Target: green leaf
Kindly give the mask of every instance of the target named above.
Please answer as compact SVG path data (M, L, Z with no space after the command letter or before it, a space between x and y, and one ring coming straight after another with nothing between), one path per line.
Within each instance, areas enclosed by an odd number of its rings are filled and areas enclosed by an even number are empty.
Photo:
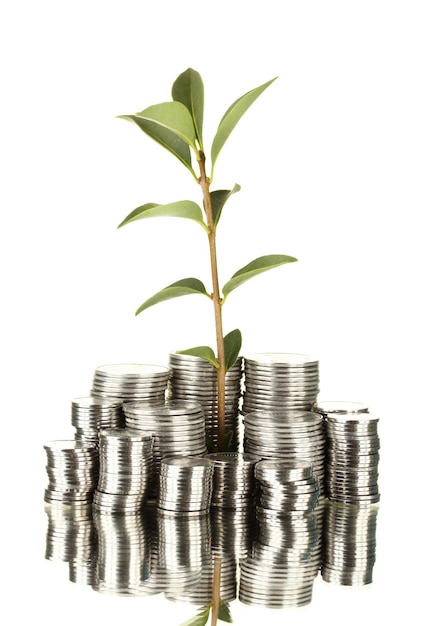
M214 353L213 349L207 346L198 346L193 348L185 350L178 351L178 353L183 354L200 357L206 360L211 363L214 367L218 368L219 364Z
M177 281L166 287L148 299L137 309L136 314L137 315L148 308L164 301L182 296L194 294L201 294L210 297L205 288L204 284L199 280L195 278L188 278Z
M242 338L241 333L239 329L235 329L229 333L224 337L225 366L225 371L228 371L235 363L238 357L241 348L242 342Z
M222 291L225 300L229 293L251 278L259 274L271 269L288 263L297 261L297 259L293 257L285 255L267 255L258 258L236 272L228 282L223 286Z
M223 146L236 125L245 113L254 102L265 90L271 84L276 80L276 77L262 85L251 90L239 98L231 105L222 118L213 141L211 150L212 170L213 171L216 160Z
M119 224L118 228L119 228L131 222L146 218L167 216L170 217L177 217L191 219L198 223L208 232L208 228L203 220L202 211L199 205L192 201L188 200L179 201L165 204L148 203L136 208Z
M182 103L190 111L193 121L198 142L201 150L203 151L202 132L204 109L204 87L202 79L198 72L190 68L178 76L173 85L172 90L172 94L173 100Z
M219 221L223 207L231 195L239 191L241 188L239 184L235 184L232 190L220 190L214 191L210 193L212 207L213 221L215 228Z
M193 617L182 623L180 626L206 626L209 616L211 605L207 605L199 610L196 616Z
M231 615L229 604L228 602L222 599L220 599L220 603L218 617L219 620L229 623L233 623L233 619Z

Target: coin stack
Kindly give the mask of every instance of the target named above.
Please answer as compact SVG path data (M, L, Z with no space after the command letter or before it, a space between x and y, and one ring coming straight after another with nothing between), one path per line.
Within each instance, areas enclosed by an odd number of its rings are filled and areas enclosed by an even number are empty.
M95 580L93 587L96 592L128 596L151 595L146 591L150 572L150 550L144 515L140 512L130 515L112 512L106 514L99 510L93 509L93 517L98 539L98 551L96 567Z
M93 494L96 488L99 474L99 455L97 446L73 440L54 440L43 445L47 455L47 462L46 469L49 482L44 494L44 502L67 504L84 504L91 503L93 499Z
M83 563L87 564L92 562L93 554L94 532L90 505L72 506L53 505L46 502L44 509L47 515L48 521L46 536L45 560L68 562L70 567L73 563Z
M234 558L238 561L247 557L250 549L252 540L255 534L255 512L252 500L249 507L233 509L212 506L210 512L212 540L212 553L214 556Z
M207 446L210 451L217 449L218 437L218 411L217 388L217 369L207 361L199 357L172 352L169 356L169 397L174 399L194 401L200 403L204 410L207 436ZM225 378L225 433L232 432L232 438L228 450L235 451L239 449L240 441L240 428L239 409L242 392L241 388L243 372L243 360L240 356L236 362L227 372Z
M366 505L362 506L350 505L328 501L326 509L325 518L323 548L323 559L321 572L323 580L327 582L350 586L355 585L363 585L372 583L373 575L373 568L376 557L376 526L378 510L378 505Z
M310 355L283 353L259 353L244 357L244 365L245 373L242 406L242 415L246 414L257 409L269 411L278 410L297 410L310 411L315 403L319 390L319 361Z
M160 466L158 499L157 504L158 509L175 513L188 512L208 512L210 507L213 483L213 462L206 458L196 457L174 456L162 459Z
M313 473L311 465L306 462L298 462L292 463L280 460L270 459L256 463L255 472L259 485L260 498L257 508L258 536L252 547L251 555L240 563L240 583L239 598L241 602L272 607L280 607L302 606L311 602L314 582L319 570L321 561L321 550L314 510L318 505L318 482Z
M100 468L98 485L94 493L93 502L94 507L105 512L117 512L138 513L146 500L149 488L152 468L152 437L127 428L102 429L99 434L99 450Z
M254 467L260 458L250 454L238 452L218 452L216 453L210 453L205 457L213 461L214 465L213 479L212 506L223 508L238 509L247 508L251 506L251 501L254 496L255 490L255 484Z
M160 404L164 401L168 383L169 376L169 372L168 368L160 365L140 364L110 364L96 367L92 382L91 395L97 397L119 399L124 402L133 401L143 401L156 404Z
M71 422L75 430L75 439L83 442L92 443L98 445L98 434L101 429L114 428L123 426L122 401L110 398L104 398L88 396L73 399L71 405Z
M152 405L142 402L124 402L123 409L126 427L153 436L153 460L151 490L149 495L153 498L157 496L161 460L165 457L178 456L201 456L207 453L204 414L201 405L187 401L166 400L162 405Z
M244 415L245 433L245 451L263 459L283 459L290 462L307 461L313 468L313 472L319 483L319 491L320 497L324 497L325 491L325 445L326 441L323 416L319 414L309 411L292 410L288 411L272 411L256 410Z

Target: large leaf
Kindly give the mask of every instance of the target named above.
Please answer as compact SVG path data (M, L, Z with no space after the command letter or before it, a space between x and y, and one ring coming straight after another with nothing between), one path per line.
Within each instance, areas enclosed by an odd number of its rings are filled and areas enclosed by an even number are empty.
M216 227L219 221L223 207L231 195L239 191L241 188L239 184L235 184L232 190L217 190L210 193L214 226Z
M201 608L196 616L185 621L179 626L206 626L209 616L211 606L210 604Z
M293 257L285 255L267 255L258 258L236 272L228 282L223 286L222 290L225 300L229 293L251 278L255 276L271 269L288 263L297 261L297 259Z
M241 333L238 328L228 333L224 338L225 365L225 370L228 371L235 363L239 355L242 343L242 337Z
M172 94L173 100L182 103L190 111L194 125L198 142L201 150L203 150L202 133L204 109L204 87L202 79L198 72L189 68L177 77L172 87Z
M219 620L229 623L233 623L233 619L230 610L229 604L226 600L220 599L220 603L218 617Z
M201 294L210 297L205 288L204 284L199 280L195 278L185 278L187 279L182 279L166 287L148 299L137 309L136 314L137 315L148 308L162 302L175 298L187 295L196 294Z
M178 351L178 353L183 354L199 357L206 360L212 364L216 368L220 367L213 350L213 349L207 346L198 346L193 348L185 350Z
M184 200L166 204L147 203L135 209L119 224L118 228L135 221L146 218L166 216L185 218L193 220L200 224L207 232L209 230L206 224L204 223L200 206L194 202L189 200Z
M151 122L133 115L120 115L118 119L125 119L134 123L147 134L177 157L189 170L197 180L197 175L192 167L191 156L189 145L176 133L164 127L159 125L155 122Z
M223 146L236 125L247 110L254 102L265 90L271 84L276 80L276 77L262 85L251 90L239 98L231 105L222 118L213 141L211 150L212 170L213 170L217 158Z

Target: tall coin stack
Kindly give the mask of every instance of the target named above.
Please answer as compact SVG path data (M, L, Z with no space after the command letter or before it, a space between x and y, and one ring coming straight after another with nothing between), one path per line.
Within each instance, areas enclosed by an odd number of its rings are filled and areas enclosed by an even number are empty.
M213 483L213 462L205 458L198 457L175 456L163 458L160 465L159 484L159 489L157 501L158 510L170 511L175 513L198 512L209 513Z
M71 422L75 429L75 439L83 442L92 443L98 445L98 437L100 429L115 428L123 426L122 401L117 399L88 396L73 399L71 405Z
M311 466L306 462L293 462L271 459L261 461L255 465L255 472L259 485L259 499L257 508L258 536L252 547L251 555L240 564L240 583L239 598L241 602L277 608L299 606L311 603L314 581L320 568L321 560L321 546L314 511L319 502L318 481L314 475Z
M187 401L166 400L162 405L152 405L142 402L125 402L123 408L126 428L127 427L142 433L152 435L153 439L153 462L151 487L149 496L153 498L157 496L161 460L166 457L179 456L201 456L207 453L204 414L201 405Z
M235 452L219 452L215 453L210 453L205 457L213 461L214 465L213 481L212 506L223 508L237 509L248 508L251 504L252 499L255 493L255 485L254 466L261 458L247 453Z
M45 502L67 504L87 504L92 502L94 492L96 488L99 474L99 455L97 446L73 440L54 440L43 445L47 455L47 462L46 469L48 477L48 485L45 490L44 497Z
M169 373L168 368L160 365L140 364L110 364L96 367L92 382L91 395L97 397L121 399L123 402L132 401L144 401L149 403L160 404L164 401L168 383Z
M199 357L172 352L169 356L169 397L181 400L199 402L203 408L205 417L208 450L217 449L218 431L217 369L207 361ZM229 450L238 451L240 443L240 421L239 416L243 370L241 356L228 371L225 378L225 433L233 432Z
M152 437L127 428L103 429L99 435L99 450L100 468L98 484L94 493L93 502L94 507L102 511L109 512L138 513L146 500L150 484L152 467Z

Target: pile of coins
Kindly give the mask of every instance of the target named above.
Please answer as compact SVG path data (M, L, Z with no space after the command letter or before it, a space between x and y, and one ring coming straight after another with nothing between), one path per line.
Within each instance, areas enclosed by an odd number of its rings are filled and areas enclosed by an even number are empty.
M325 447L326 441L323 415L309 411L272 411L256 410L244 415L245 432L244 437L246 451L262 459L283 459L289 462L306 461L313 467L313 472L319 482L320 498L325 495Z
M237 509L212 506L210 512L212 544L212 554L216 556L225 557L233 557L238 561L247 557L256 528L255 510L251 499L249 507L237 508Z
M150 496L154 498L157 494L161 460L166 457L179 456L200 456L207 453L204 414L201 405L187 401L166 400L162 405L152 405L141 402L125 402L123 408L126 427L153 436L153 459L152 478Z
M124 402L135 401L142 401L159 404L164 401L168 384L169 374L168 368L160 365L140 364L108 364L106 365L98 366L95 370L90 394L95 397L112 398L119 399Z
M321 575L326 582L350 586L355 585L363 585L372 583L373 577L373 568L376 558L376 528L378 509L378 505L363 506L349 505L329 501L326 506L325 517Z
M285 460L271 459L259 461L255 467L255 475L260 485L258 504L259 510L264 509L288 513L297 511L305 513L313 511L317 506L319 498L319 483L313 472L312 466L305 462L290 462Z
M205 457L213 461L214 465L213 481L212 506L234 509L241 509L250 507L255 493L255 485L254 466L261 459L250 454L238 452L219 452L215 453L210 453Z
M98 444L98 434L101 429L116 428L123 426L122 401L110 398L104 398L89 396L72 399L71 406L71 422L75 430L75 440L89 443Z
M94 493L93 502L94 507L102 511L133 513L139 512L146 500L150 485L152 466L152 437L127 428L103 429L99 434L99 454L100 468L97 488Z
M348 504L370 504L379 502L380 498L378 483L378 471L380 440L378 434L378 417L369 413L367 407L358 403L349 403L327 402L318 404L316 408L324 417L326 424L327 445L325 474L327 496L331 500Z
M319 391L319 361L309 355L282 353L260 353L244 357L244 368L245 372L242 411L243 415L258 409L267 411L280 410L299 410L310 411L316 401Z
M213 484L213 462L205 458L179 456L163 458L160 465L159 484L159 489L157 501L157 506L159 510L171 511L176 513L183 512L208 512L210 507Z
M209 450L217 449L218 434L217 372L215 367L207 361L199 357L172 352L169 356L169 398L199 402L204 409L207 438L207 443ZM232 438L230 443L229 450L235 451L239 449L240 431L239 406L242 393L241 389L243 370L241 356L225 375L225 433L232 432Z
M48 524L46 538L45 559L53 561L57 561L68 562L70 570L80 564L92 564L93 560L93 553L94 531L92 522L91 509L90 505L74 506L59 506L46 503L45 510L48 520Z
M48 485L44 493L44 502L67 504L84 504L91 503L97 485L99 473L99 455L97 446L73 440L54 440L43 445L47 455L47 462L46 469L48 477Z

